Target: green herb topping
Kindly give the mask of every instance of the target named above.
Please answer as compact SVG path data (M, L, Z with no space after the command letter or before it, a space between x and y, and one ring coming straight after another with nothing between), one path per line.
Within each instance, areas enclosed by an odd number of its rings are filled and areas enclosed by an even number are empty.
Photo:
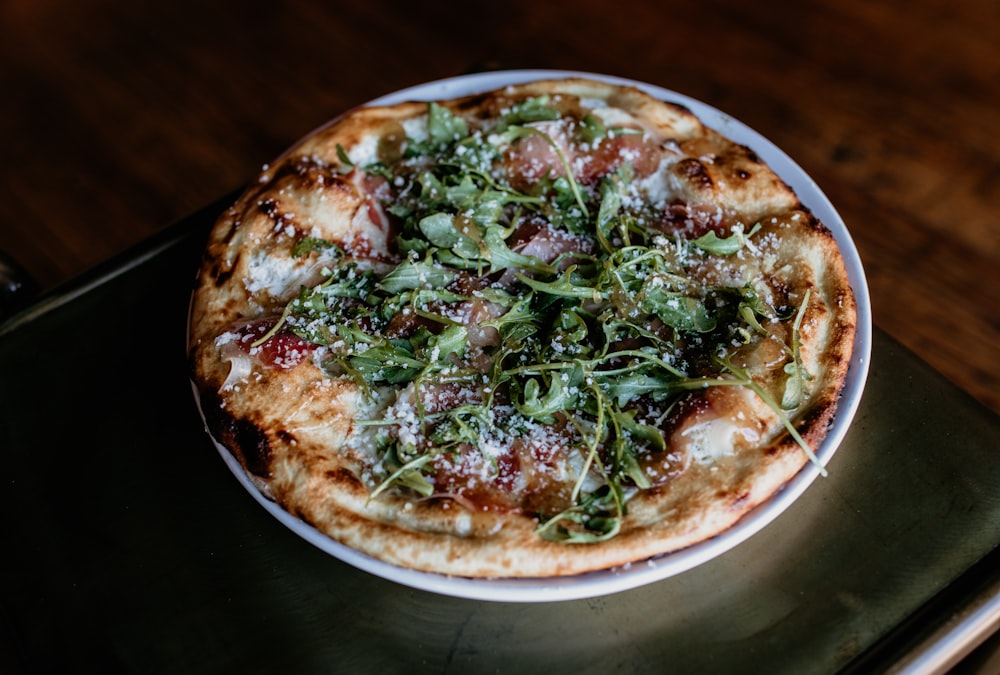
M671 449L669 417L683 407L685 398L712 387L745 387L759 396L811 456L788 417L805 399L809 378L800 358L800 325L809 296L772 307L753 280L709 272L753 253L761 226L740 224L693 233L670 217L670 204L651 196L651 169L639 176L633 150L659 152L658 145L636 128L610 126L598 116L544 97L517 102L491 123L462 118L436 102L428 105L425 133L406 139L392 158L357 166L338 148L342 172L362 171L385 180L380 203L395 230L395 259L389 265L351 258L332 243L310 238L297 242L295 256L323 255L328 262L323 283L301 290L264 341L280 329L321 346L322 367L332 376L352 378L372 403L373 417L360 421L356 442L376 454L371 499L395 489L455 501L474 509L516 509L538 517L540 536L567 542L597 542L616 535L632 495L662 483L684 468ZM778 343L780 379L757 383L738 356L765 340Z

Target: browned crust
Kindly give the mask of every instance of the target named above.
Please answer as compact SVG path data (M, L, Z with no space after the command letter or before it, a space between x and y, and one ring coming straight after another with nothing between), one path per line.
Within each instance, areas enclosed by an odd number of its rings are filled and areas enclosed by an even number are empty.
M192 303L189 358L209 430L280 505L340 542L392 564L445 574L482 577L538 577L573 574L622 565L686 547L724 531L776 492L809 462L802 450L783 430L756 448L719 461L714 470L694 466L672 482L634 498L620 534L607 542L589 545L556 544L535 536L536 520L514 513L471 513L448 501L415 502L392 494L371 502L360 478L361 462L343 444L352 429L357 392L345 382L330 382L310 363L288 371L264 373L253 386L220 393L230 365L220 357L215 338L235 323L273 311L248 300L242 281L254 252L275 247L274 232L285 227L299 237L310 228L303 215L318 207L311 197L321 193L344 217L324 235L339 241L374 233L353 231L350 216L360 208L358 197L335 170L337 144L348 149L425 111L423 102L358 110L313 133L262 173L258 182L219 218L206 248ZM657 101L639 90L580 79L531 83L442 103L465 114L489 116L516 98L528 95L561 94L604 99L638 117L686 156L672 167L684 199L693 204L720 204L745 223L775 217L790 228L783 232L783 280L800 296L808 287L813 299L803 321L803 357L815 377L808 404L793 423L808 443L818 448L832 423L848 369L854 337L857 308L840 253L831 233L801 205L792 190L751 151L706 128L686 108ZM321 418L322 429L301 430Z

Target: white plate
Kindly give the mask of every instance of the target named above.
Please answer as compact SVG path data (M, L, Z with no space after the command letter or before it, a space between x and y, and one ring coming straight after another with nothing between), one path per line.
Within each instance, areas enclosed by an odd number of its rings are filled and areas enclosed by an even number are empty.
M621 568L563 577L539 579L477 579L448 576L406 569L377 560L337 542L292 515L262 495L230 452L216 442L220 454L239 481L268 512L305 540L346 563L377 576L414 588L455 597L504 602L545 602L587 598L618 592L661 580L693 568L728 551L762 529L793 503L821 472L817 466L811 462L779 492L720 535L687 548ZM840 444L857 410L868 374L872 335L871 312L867 284L858 252L841 217L812 179L779 148L745 125L706 104L670 90L622 78L572 71L527 70L484 73L441 80L406 89L372 100L369 105L388 105L410 100L441 100L482 92L508 85L541 79L579 76L638 87L658 98L686 106L706 124L731 139L751 148L795 191L802 202L831 230L839 245L857 301L857 331L851 366L833 427L816 454L821 465L826 465Z

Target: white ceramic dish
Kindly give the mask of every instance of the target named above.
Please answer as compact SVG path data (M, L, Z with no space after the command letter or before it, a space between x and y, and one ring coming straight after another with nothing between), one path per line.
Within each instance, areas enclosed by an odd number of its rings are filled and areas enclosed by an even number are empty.
M766 526L793 503L820 474L820 468L811 462L778 493L746 516L733 527L711 539L682 550L620 568L564 577L539 579L471 579L410 570L379 561L335 541L290 514L261 494L229 451L215 443L223 459L250 494L279 521L307 541L344 562L379 577L418 589L456 597L503 602L545 602L587 598L614 593L655 582L691 569L730 550ZM852 363L835 422L817 455L821 465L826 466L841 443L857 410L868 374L872 334L871 312L867 284L858 252L841 217L813 180L787 155L761 135L717 109L673 91L622 78L571 71L525 70L484 73L441 80L398 91L371 101L369 105L388 105L410 100L441 100L490 90L504 86L539 79L581 76L638 87L659 98L686 106L706 124L731 139L751 148L794 189L803 203L832 231L841 249L856 296L858 308L857 332Z

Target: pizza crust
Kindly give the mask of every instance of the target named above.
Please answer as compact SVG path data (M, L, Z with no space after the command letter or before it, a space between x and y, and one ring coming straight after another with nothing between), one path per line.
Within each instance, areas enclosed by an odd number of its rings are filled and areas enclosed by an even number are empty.
M290 252L304 237L334 242L365 268L381 272L394 265L396 227L356 172L345 171L343 152L358 166L377 160L388 146L426 133L427 103L415 102L355 110L310 135L262 172L257 180L217 221L206 247L193 298L190 320L189 361L210 433L232 453L269 498L335 540L381 560L417 570L469 577L543 577L575 574L633 563L690 546L725 531L795 476L810 459L771 409L744 387L716 387L709 396L694 392L690 409L669 434L670 451L678 457L657 467L673 477L654 487L634 492L616 536L596 544L557 543L538 536L539 516L514 509L470 510L457 499L421 498L406 490L390 489L372 498L377 460L370 445L357 442L363 422L379 412L354 380L331 372L307 353L293 368L267 367L235 346L261 336L246 327L278 314L304 288L320 283L333 259L324 250L298 258ZM694 228L709 220L718 229L736 223L761 224L755 240L767 244L766 251L738 263L701 271L702 277L735 286L747 282L777 306L810 300L801 317L801 364L811 376L807 398L794 411L794 425L810 448L820 445L833 419L850 360L856 317L854 298L837 244L828 230L799 201L793 191L750 150L709 129L684 107L659 101L637 89L581 79L539 81L438 104L470 120L494 119L516 102L539 96L559 97L568 110L583 104L611 119L627 118L640 126L662 151L659 170L644 178L649 195L670 195L678 222ZM764 388L775 388L781 376L772 342L762 340L745 355L747 367ZM788 322L769 325L776 339L789 341Z

